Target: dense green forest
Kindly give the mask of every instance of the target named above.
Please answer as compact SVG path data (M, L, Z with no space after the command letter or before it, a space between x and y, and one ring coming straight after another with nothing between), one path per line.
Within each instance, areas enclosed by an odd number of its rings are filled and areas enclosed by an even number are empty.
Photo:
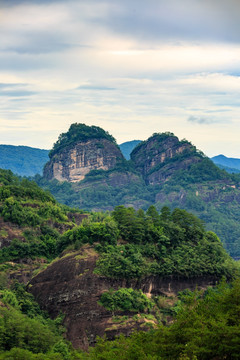
M2 240L6 242L8 246L5 246L0 249L0 262L27 257L35 258L33 257L42 256L52 260L56 255L56 244L63 230L75 226L73 213L81 213L81 211L68 208L67 206L57 203L51 194L39 188L35 182L20 178L14 175L8 170L0 170L0 217L4 220L1 224L0 236ZM13 233L8 241L9 235L13 231Z
M167 182L162 187L156 186L146 185L142 180L129 182L127 186L124 185L112 186L110 172L102 171L95 171L87 176L85 181L84 186L77 183L73 184L66 182L60 182L56 180L49 181L39 176L35 176L35 180L42 188L47 189L55 196L58 201L64 204L89 211L111 210L120 204L146 210L153 203L159 212L163 206L167 206L172 210L177 207L184 209L194 214L202 219L206 225L206 229L216 232L231 256L236 257L240 257L240 242L239 238L240 230L240 225L239 221L240 213L239 201L240 193L235 184L238 184L239 179L230 177L236 175L229 175L214 166L214 165L209 159L205 159L201 164L193 166L188 172L180 170ZM127 169L118 175L128 174ZM198 194L200 188L201 194Z
M69 246L78 247L86 243L94 244L101 255L98 265L98 271L107 276L131 278L139 277L151 274L160 274L164 275L175 274L186 276L192 276L206 274L224 275L229 276L232 272L233 262L224 250L220 241L214 233L205 230L203 224L198 218L184 210L176 208L172 211L167 207L163 207L160 215L154 206L150 206L146 212L118 205L112 213L102 213L93 213L78 227L74 222L74 215L69 221L69 214L81 212L56 203L51 194L39 188L35 183L25 179L20 180L9 171L2 170L0 174L0 199L0 214L5 222L10 222L19 226L21 230L22 239L13 239L8 246L3 247L0 251L0 258L1 262L27 257L43 256L49 259L53 259ZM3 238L8 236L6 230L1 232ZM119 238L128 243L118 245Z
M146 210L136 210L132 207L116 206L113 212L90 212L81 223L77 224L77 216L81 215L80 211L58 204L51 194L39 188L34 182L16 177L10 171L0 170L0 199L1 239L7 241L9 236L9 228L16 231L17 238L9 239L9 243L0 249L0 359L115 359L237 359L239 352L239 311L240 301L239 268L225 251L218 237L213 233L206 230L201 220L194 215L178 208L172 210L168 207L162 207L160 212L152 205ZM27 271L28 263L24 264L20 260L29 259L36 261L43 257L46 265L70 252L76 252L86 244L91 244L99 255L95 271L98 275L118 279L141 279L147 276L174 276L185 278L210 275L220 280L224 276L232 284L222 281L218 287L204 291L185 291L179 294L178 299L170 306L165 296L148 298L141 290L135 290L130 287L104 292L99 299L99 304L110 311L130 311L139 316L149 317L152 322L158 321L159 328L154 327L148 332L137 332L126 338L122 336L111 342L100 338L95 348L90 349L89 353L74 349L65 339L62 314L53 321L39 307L25 285L18 283L15 278L16 270ZM172 323L166 326L164 318L167 314L173 318Z

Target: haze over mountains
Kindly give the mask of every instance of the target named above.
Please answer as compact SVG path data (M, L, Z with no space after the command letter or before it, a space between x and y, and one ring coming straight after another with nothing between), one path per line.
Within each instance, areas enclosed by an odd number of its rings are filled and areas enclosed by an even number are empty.
M0 145L0 169L8 169L12 171L12 172L21 176L33 176L37 174L42 174L44 165L48 161L49 157L48 156L49 150L45 150L26 146L1 145Z
M240 171L240 159L234 158L229 158L221 154L222 155L215 156L211 158L214 163L220 167L231 173L239 173Z

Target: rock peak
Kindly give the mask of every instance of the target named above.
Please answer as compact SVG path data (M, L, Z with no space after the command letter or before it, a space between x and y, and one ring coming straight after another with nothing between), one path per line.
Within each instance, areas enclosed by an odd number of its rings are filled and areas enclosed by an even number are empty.
M58 140L54 145L49 155L51 160L46 165L44 169L44 177L48 179L56 179L60 181L78 182L84 179L86 175L92 170L111 170L118 164L124 161L123 156L113 137L109 133L98 127L94 126L88 126L84 124L72 124L70 127L68 132L60 135Z

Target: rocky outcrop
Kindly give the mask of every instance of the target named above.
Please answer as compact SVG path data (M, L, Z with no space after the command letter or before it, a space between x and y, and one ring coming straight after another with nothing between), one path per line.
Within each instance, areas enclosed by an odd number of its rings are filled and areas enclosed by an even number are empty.
M146 141L141 143L135 148L131 154L131 158L137 168L141 173L147 183L152 185L161 184L169 180L174 173L178 170L187 168L194 163L200 161L200 157L196 155L196 148L187 141L180 141L177 137L170 133L164 133L162 134L155 134Z
M55 147L50 153L51 159L46 165L44 171L44 177L48 179L56 179L60 181L77 182L82 181L91 170L109 170L113 169L117 172L116 165L122 165L124 161L123 155L114 141L106 135L108 138L95 138L96 133L83 140L79 140L87 127L89 132L92 128L85 126L76 124L76 130L79 129L79 139L71 140L74 134L70 127L70 131L60 138L57 148ZM194 163L198 162L201 158L192 144L186 141L181 141L171 133L162 133L160 134L155 134L146 141L140 143L131 153L131 158L133 166L130 172L138 171L141 175L147 185L160 185L168 181L175 172L179 170L186 169ZM126 170L124 175L119 173L112 177L110 176L108 180L112 182L111 186L116 187L126 182ZM70 140L65 145L61 140L68 136ZM122 169L126 169L123 165ZM89 181L93 181L92 177Z
M213 277L200 277L191 279L170 277L150 276L141 280L121 280L113 279L98 275L94 273L96 262L98 255L91 246L87 245L77 252L69 254L57 261L55 261L43 271L32 279L28 287L29 291L33 294L43 309L47 311L53 319L60 313L65 314L64 323L67 330L66 336L72 343L75 348L79 347L86 349L96 341L96 336L103 336L105 333L109 339L112 339L121 332L128 336L134 330L138 330L138 326L144 331L144 324L137 324L130 321L119 327L115 324L113 327L112 314L98 303L102 293L110 289L117 289L121 287L130 287L141 290L148 295L170 294L171 295L187 288L193 290L198 286L200 288L216 284L217 279Z
M119 163L123 162L123 156L116 144L106 139L93 139L95 138L84 141L78 142L72 146L64 148L53 156L49 162L46 165L44 169L44 177L48 179L56 179L60 181L78 182L84 179L86 175L92 170L109 170L114 168Z

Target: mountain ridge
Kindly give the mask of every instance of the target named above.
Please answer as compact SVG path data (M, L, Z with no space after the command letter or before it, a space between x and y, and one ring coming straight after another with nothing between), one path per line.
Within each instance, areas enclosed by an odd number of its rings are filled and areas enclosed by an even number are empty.
M217 165L220 165L225 167L227 168L240 170L240 159L236 158L233 158L227 157L224 155L220 154L220 155L215 156L210 159Z
M171 208L178 207L183 208L194 213L205 221L208 229L217 232L223 242L225 247L232 256L240 257L240 242L239 238L240 228L237 220L240 215L239 200L239 185L240 181L237 176L229 174L215 166L211 161L187 141L179 141L175 136L176 149L187 146L190 151L177 153L173 156L167 156L163 162L160 156L166 156L161 149L165 140L158 143L157 138L139 143L132 152L139 155L135 158L143 159L147 172L135 164L133 160L126 161L120 153L115 141L108 133L101 129L97 128L97 135L104 138L96 140L92 150L93 167L89 168L83 180L70 183L66 181L51 180L40 176L35 176L35 181L44 188L49 190L61 202L67 205L87 210L104 211L111 211L116 206L120 204L137 209L142 208L146 210L152 203L160 210L165 204ZM118 154L113 163L107 170L103 169L104 146L101 141L108 141ZM147 158L142 157L138 149L144 148L148 142ZM158 134L157 137L166 136L169 140L174 139L175 134L165 135ZM101 153L101 164L99 168L99 158L95 160L95 153ZM71 157L68 158L66 170L73 165ZM59 154L54 154L50 161L55 157L59 157ZM89 127L85 126L85 135ZM64 176L61 180L68 180Z
M48 161L49 157L48 156L49 150L40 149L27 146L0 145L0 168L10 170L15 173L21 176L33 176L37 174L37 173L42 174L44 165Z
M140 142L133 150L131 154L131 160L127 161L122 158L120 162L107 170L100 168L90 169L83 180L79 182L70 183L66 181L59 183L56 179L50 180L39 177L35 179L40 186L51 191L57 199L67 205L87 210L101 211L112 210L120 204L137 209L143 208L145 210L153 203L160 212L162 206L167 205L172 209L178 207L185 209L194 213L205 221L208 229L217 232L223 242L225 247L232 256L240 256L240 240L238 235L240 228L237 219L240 214L239 200L240 196L240 180L237 176L220 169L206 156L187 140L179 140L173 133L155 133L148 140ZM97 158L97 150L90 154L92 159Z

